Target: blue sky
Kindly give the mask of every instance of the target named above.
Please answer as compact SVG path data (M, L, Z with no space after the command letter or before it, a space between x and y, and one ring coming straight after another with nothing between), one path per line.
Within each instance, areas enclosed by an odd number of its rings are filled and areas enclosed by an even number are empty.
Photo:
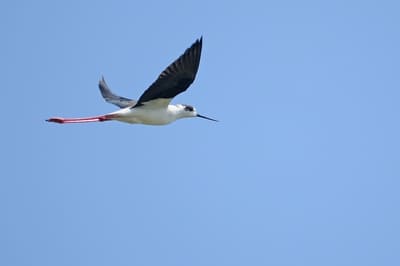
M399 2L392 1L141 1L4 1L0 3L2 110L0 201L0 265L352 265L400 265L400 219L399 208L400 146L399 107L400 33ZM103 74L111 88L120 95L137 98L168 64L176 58L200 36L204 37L202 58L197 79L190 89L176 98L173 102L195 105L200 113L219 119L219 123L198 119L185 119L164 127L132 125L115 122L68 125L49 124L43 121L52 116L88 116L114 111L114 107L104 102L98 91L97 82Z

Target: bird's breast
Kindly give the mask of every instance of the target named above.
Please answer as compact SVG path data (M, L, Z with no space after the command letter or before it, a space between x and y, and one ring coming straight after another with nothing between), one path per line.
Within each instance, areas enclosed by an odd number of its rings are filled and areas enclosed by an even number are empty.
M174 114L170 112L167 108L159 109L154 109L148 108L138 107L136 108L125 108L117 111L112 114L113 119L123 122L134 124L139 123L137 124L156 125L163 125L168 124L176 120Z

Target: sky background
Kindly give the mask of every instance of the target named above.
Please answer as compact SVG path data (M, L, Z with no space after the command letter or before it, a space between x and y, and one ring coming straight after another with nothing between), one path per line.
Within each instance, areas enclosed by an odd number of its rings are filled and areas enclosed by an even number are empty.
M399 124L400 108L400 5L398 1L151 1L16 1L0 2L1 147L0 157L0 265L142 265L400 265L400 128ZM138 98L165 67L175 59L200 36L203 36L203 51L197 79L188 91L178 96L173 102L194 105L201 114L220 119L219 123L198 119L183 119L164 127L123 124L118 122L61 125L44 122L51 116L89 116L115 111L115 107L104 102L96 86L103 74L111 89L122 96Z

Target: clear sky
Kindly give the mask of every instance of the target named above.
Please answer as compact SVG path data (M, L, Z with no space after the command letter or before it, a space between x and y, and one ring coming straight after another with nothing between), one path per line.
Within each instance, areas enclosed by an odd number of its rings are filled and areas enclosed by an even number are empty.
M0 198L0 265L69 265L200 265L400 265L400 128L399 124L400 108L400 1L151 1L39 1L1 1L0 6L1 139ZM178 96L173 102L194 105L200 113L219 119L219 123L198 119L184 119L163 127L124 124L119 122L61 125L44 122L50 116L86 116L106 113L117 109L102 99L96 85L103 74L112 90L123 96L137 98L168 64L175 59L200 36L203 36L203 51L197 79L188 91Z

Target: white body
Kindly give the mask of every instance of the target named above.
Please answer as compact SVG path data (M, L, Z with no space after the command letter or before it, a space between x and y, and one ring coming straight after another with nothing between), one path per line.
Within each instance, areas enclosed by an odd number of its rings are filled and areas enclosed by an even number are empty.
M133 124L161 125L168 124L178 119L186 117L195 117L197 114L195 110L191 111L192 112L185 111L185 106L180 104L174 105L167 104L170 102L170 99L157 99L150 102L141 106L133 108L129 107L121 109L107 115L110 119Z
M161 125L164 125L173 122L178 119L185 117L180 114L182 109L175 105L168 105L167 108L153 108L145 105L137 108L129 108L131 107L121 109L110 114L113 120L117 120L123 122L134 124Z

